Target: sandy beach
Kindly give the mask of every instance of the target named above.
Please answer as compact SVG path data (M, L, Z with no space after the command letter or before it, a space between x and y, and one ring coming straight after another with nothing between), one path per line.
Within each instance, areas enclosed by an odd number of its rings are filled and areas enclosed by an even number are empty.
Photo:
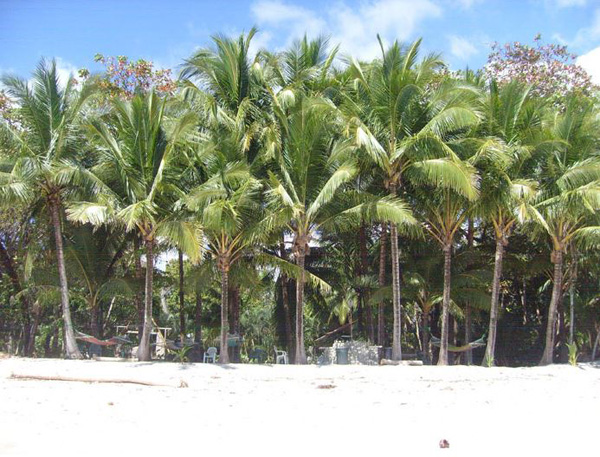
M600 404L600 365L556 366L539 368L423 367L401 366L318 366L227 365L82 361L13 358L0 361L0 455L73 455L81 453L92 455L206 455L218 452L223 456L246 455L277 456L366 455L427 456L538 455L549 452L553 455L596 455ZM56 376L103 380L117 379L163 384L159 387L125 383L94 383L11 379L11 375ZM442 438L450 443L448 450L438 447Z

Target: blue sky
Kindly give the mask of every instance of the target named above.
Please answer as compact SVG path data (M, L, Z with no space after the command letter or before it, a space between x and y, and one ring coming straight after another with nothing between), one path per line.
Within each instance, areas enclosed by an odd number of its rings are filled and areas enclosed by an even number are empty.
M600 83L600 0L347 0L331 1L255 0L250 1L130 0L0 0L0 72L13 72L27 77L42 56L57 58L64 74L82 67L94 69L93 58L96 53L151 59L160 67L175 67L196 48L209 45L211 35L218 33L235 35L256 25L260 31L254 42L254 49L266 46L274 50L281 49L306 32L312 36L322 33L328 35L333 43L340 43L343 51L364 58L374 57L378 52L376 34L380 33L388 42L396 38L402 41L410 41L422 36L425 51L441 52L452 68L479 68L485 63L490 43L513 41L530 42L539 31L545 40L567 44L571 50L581 56L580 62Z

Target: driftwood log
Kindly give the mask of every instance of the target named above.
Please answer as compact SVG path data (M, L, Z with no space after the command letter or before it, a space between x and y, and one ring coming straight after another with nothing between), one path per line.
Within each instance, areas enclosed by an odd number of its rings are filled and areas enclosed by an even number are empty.
M9 379L28 380L59 381L73 382L96 383L132 384L159 387L188 387L187 383L181 379L179 386L170 385L157 383L149 381L142 381L138 380L110 378L106 379L94 378L80 378L76 377L54 376L33 375L12 373Z

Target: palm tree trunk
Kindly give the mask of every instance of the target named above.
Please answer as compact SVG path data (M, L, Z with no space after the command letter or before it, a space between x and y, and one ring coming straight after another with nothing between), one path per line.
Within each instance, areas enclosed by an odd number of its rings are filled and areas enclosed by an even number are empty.
M195 342L202 344L202 329L201 325L202 311L202 297L200 291L196 289L195 320Z
M221 261L220 270L221 268L221 322L220 345L219 363L224 364L229 364L228 343L228 309L229 287L228 266L225 262Z
M563 255L562 250L554 250L552 253L552 259L554 263L554 281L551 301L549 307L546 333L545 346L540 365L547 365L553 363L553 355L554 349L557 317L558 305L562 295L562 277Z
M439 356L437 365L448 365L448 346L449 314L451 282L451 255L452 245L446 245L443 250L444 252L444 287L443 292L442 315L441 339Z
M369 295L363 284L360 290L359 302L363 313L364 311L364 317L366 329L366 336L368 341L373 342L374 340L374 333L373 314L372 309L368 302ZM367 241L366 228L364 222L360 225L359 235L360 257L360 275L364 277L368 274L368 258Z
M287 347L286 348L289 354L295 356L292 352L294 345L294 338L292 328L292 320L290 311L288 287L289 284L287 275L282 274L281 279L282 297L282 301L284 313L285 339ZM287 253L286 251L283 236L280 242L280 255L282 259L287 260Z
M429 325L430 315L429 311L423 311L421 319L422 323L421 335L422 341L422 347L424 359L424 363L428 365L431 363L431 355L429 341L430 330Z
M33 356L35 351L35 339L40 320L42 312L41 306L37 302L33 308L33 322L31 326L29 339L28 340L28 346L25 351L26 356Z
M382 231L380 239L380 248L379 271L378 285L381 287L385 286L387 255L387 246L388 238L387 225L382 223ZM385 317L384 312L385 308L384 304L384 300L381 300L378 306L378 335L377 342L379 346L385 346Z
M153 255L154 240L146 240L146 267L145 290L144 317L142 335L138 349L138 359L141 361L151 361L150 342L150 337L152 330L152 309L153 287L153 275L154 259Z
M401 296L400 279L399 260L398 237L397 228L396 224L392 223L390 224L391 230L391 251L392 273L393 305L393 326L392 349L392 360L402 360L401 341Z
M61 225L59 213L59 204L55 201L51 201L49 204L54 231L58 266L61 297L62 316L64 328L65 348L65 357L71 359L81 359L82 357L76 342L75 335L70 312L68 287L64 255Z
M496 339L499 307L499 292L502 273L502 268L504 248L504 243L502 239L497 239L496 244L495 262L494 269L491 300L490 313L490 317L488 333L488 339L485 353L482 364L484 366L493 366L494 364Z
M570 312L569 335L569 344L573 344L574 339L575 321L575 289L577 278L577 252L573 245L571 250L572 256L571 260L572 264L570 271L570 286L569 290L570 294Z
M600 340L600 330L599 330L596 337L593 348L592 352L591 361L593 362L595 360L598 346L599 346Z
M472 325L472 309L471 305L467 302L465 312L465 344L468 344L472 339L471 335L472 335L471 331ZM473 361L472 360L472 350L468 349L470 350L465 351L465 365L472 365Z
M140 256L140 242L138 234L134 233L134 262L135 270L134 274L138 284L134 300L136 305L137 313L138 338L140 338L143 333L144 319L144 308L143 291L141 287L142 277L143 279L143 273Z
M180 248L178 251L179 281L179 301L180 335L180 339L183 346L185 337L185 331L184 296L184 270L183 253Z
M304 342L303 313L304 283L305 277L304 273L305 261L305 249L302 245L298 250L296 262L300 270L300 276L296 282L296 320L295 363L298 364L306 364L306 356Z

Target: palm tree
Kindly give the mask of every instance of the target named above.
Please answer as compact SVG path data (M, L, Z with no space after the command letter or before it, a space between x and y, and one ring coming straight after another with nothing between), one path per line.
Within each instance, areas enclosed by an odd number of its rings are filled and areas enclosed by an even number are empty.
M437 71L444 66L438 55L429 55L417 63L421 39L406 47L395 41L386 51L379 37L383 57L367 65L351 60L349 70L355 88L346 99L345 109L349 118L349 125L355 129L355 136L374 162L382 171L385 190L393 197L402 194L407 180L416 184L427 183L452 188L460 192L470 189L472 185L468 176L463 175L457 158L445 142L448 133L468 128L478 122L478 117L473 108L473 91L457 88L440 82L441 77ZM398 225L390 224L394 329L393 330L392 355L394 360L401 360L401 297L398 240Z
M150 336L152 329L152 304L154 252L158 239L163 238L182 249L191 259L196 259L200 253L197 227L192 223L174 218L173 205L182 196L176 184L179 176L178 170L173 166L175 145L195 124L195 116L189 113L173 121L169 132L164 128L166 100L161 100L153 91L145 95L137 94L131 101L113 100L113 111L106 119L93 122L90 127L102 148L100 164L92 170L113 191L107 192L94 202L75 202L69 206L68 215L71 220L98 225L109 223L124 226L127 231L137 230L144 242L146 258L144 321L143 331L138 350L138 359L144 361L150 360Z
M0 193L5 203L19 202L32 205L40 199L49 211L53 229L60 285L62 314L64 327L65 357L70 358L82 358L76 342L69 303L69 291L65 264L61 217L64 203L81 191L96 192L102 187L81 164L81 124L84 104L93 92L94 87L92 81L86 82L78 89L72 78L62 87L56 68L56 62L42 60L35 71L31 83L24 79L7 75L1 79L7 92L18 105L22 122L10 127L11 138L19 145L19 151L9 174L3 173Z
M227 118L228 122L224 122L227 116L225 112L221 112L218 118L212 118L207 132L208 138L200 144L199 159L204 165L208 178L204 183L192 189L182 201L189 210L196 214L196 219L200 224L207 243L207 248L216 260L221 277L221 302L220 363L229 363L228 340L229 277L231 268L257 241L268 235L268 229L262 225L262 209L259 198L262 185L251 173L250 167L245 158L246 130L243 124L243 114L236 120Z
M352 141L339 138L341 116L335 106L328 100L302 96L299 92L295 95L289 91L282 91L272 98L276 120L271 124L274 131L269 137L280 139L265 147L267 151L272 151L273 170L269 176L268 204L274 215L274 219L286 224L293 237L292 253L301 273L296 283L296 364L306 364L303 319L304 308L305 259L310 249L310 243L316 239L320 230L335 223L340 218L359 215L372 219L389 217L400 223L414 223L411 213L403 203L390 199L366 205L348 201L356 194L347 193L343 199L336 199L338 190L353 179L358 172ZM367 209L371 210L370 214L364 213Z
M480 127L474 134L474 139L466 140L474 145L476 152L470 159L471 163L479 169L482 177L481 184L481 198L474 211L483 219L491 222L494 230L496 244L487 346L483 362L483 366L490 366L494 363L498 314L500 284L504 252L511 234L517 224L522 224L532 210L531 203L536 194L538 185L535 181L526 178L524 164L534 151L540 137L539 132L542 125L542 105L539 100L532 98L530 88L517 82L500 87L493 80L487 89L483 104L484 118Z
M534 215L538 230L550 238L552 248L551 259L554 266L552 295L548 312L545 345L540 365L553 364L558 306L563 294L563 269L564 257L571 242L574 241L596 247L600 228L593 225L595 212L600 208L600 165L596 136L599 126L595 109L591 102L571 96L566 102L565 112L556 115L548 136L555 141L547 141L548 148L540 158L538 173L540 174L542 187L536 208L539 212Z

